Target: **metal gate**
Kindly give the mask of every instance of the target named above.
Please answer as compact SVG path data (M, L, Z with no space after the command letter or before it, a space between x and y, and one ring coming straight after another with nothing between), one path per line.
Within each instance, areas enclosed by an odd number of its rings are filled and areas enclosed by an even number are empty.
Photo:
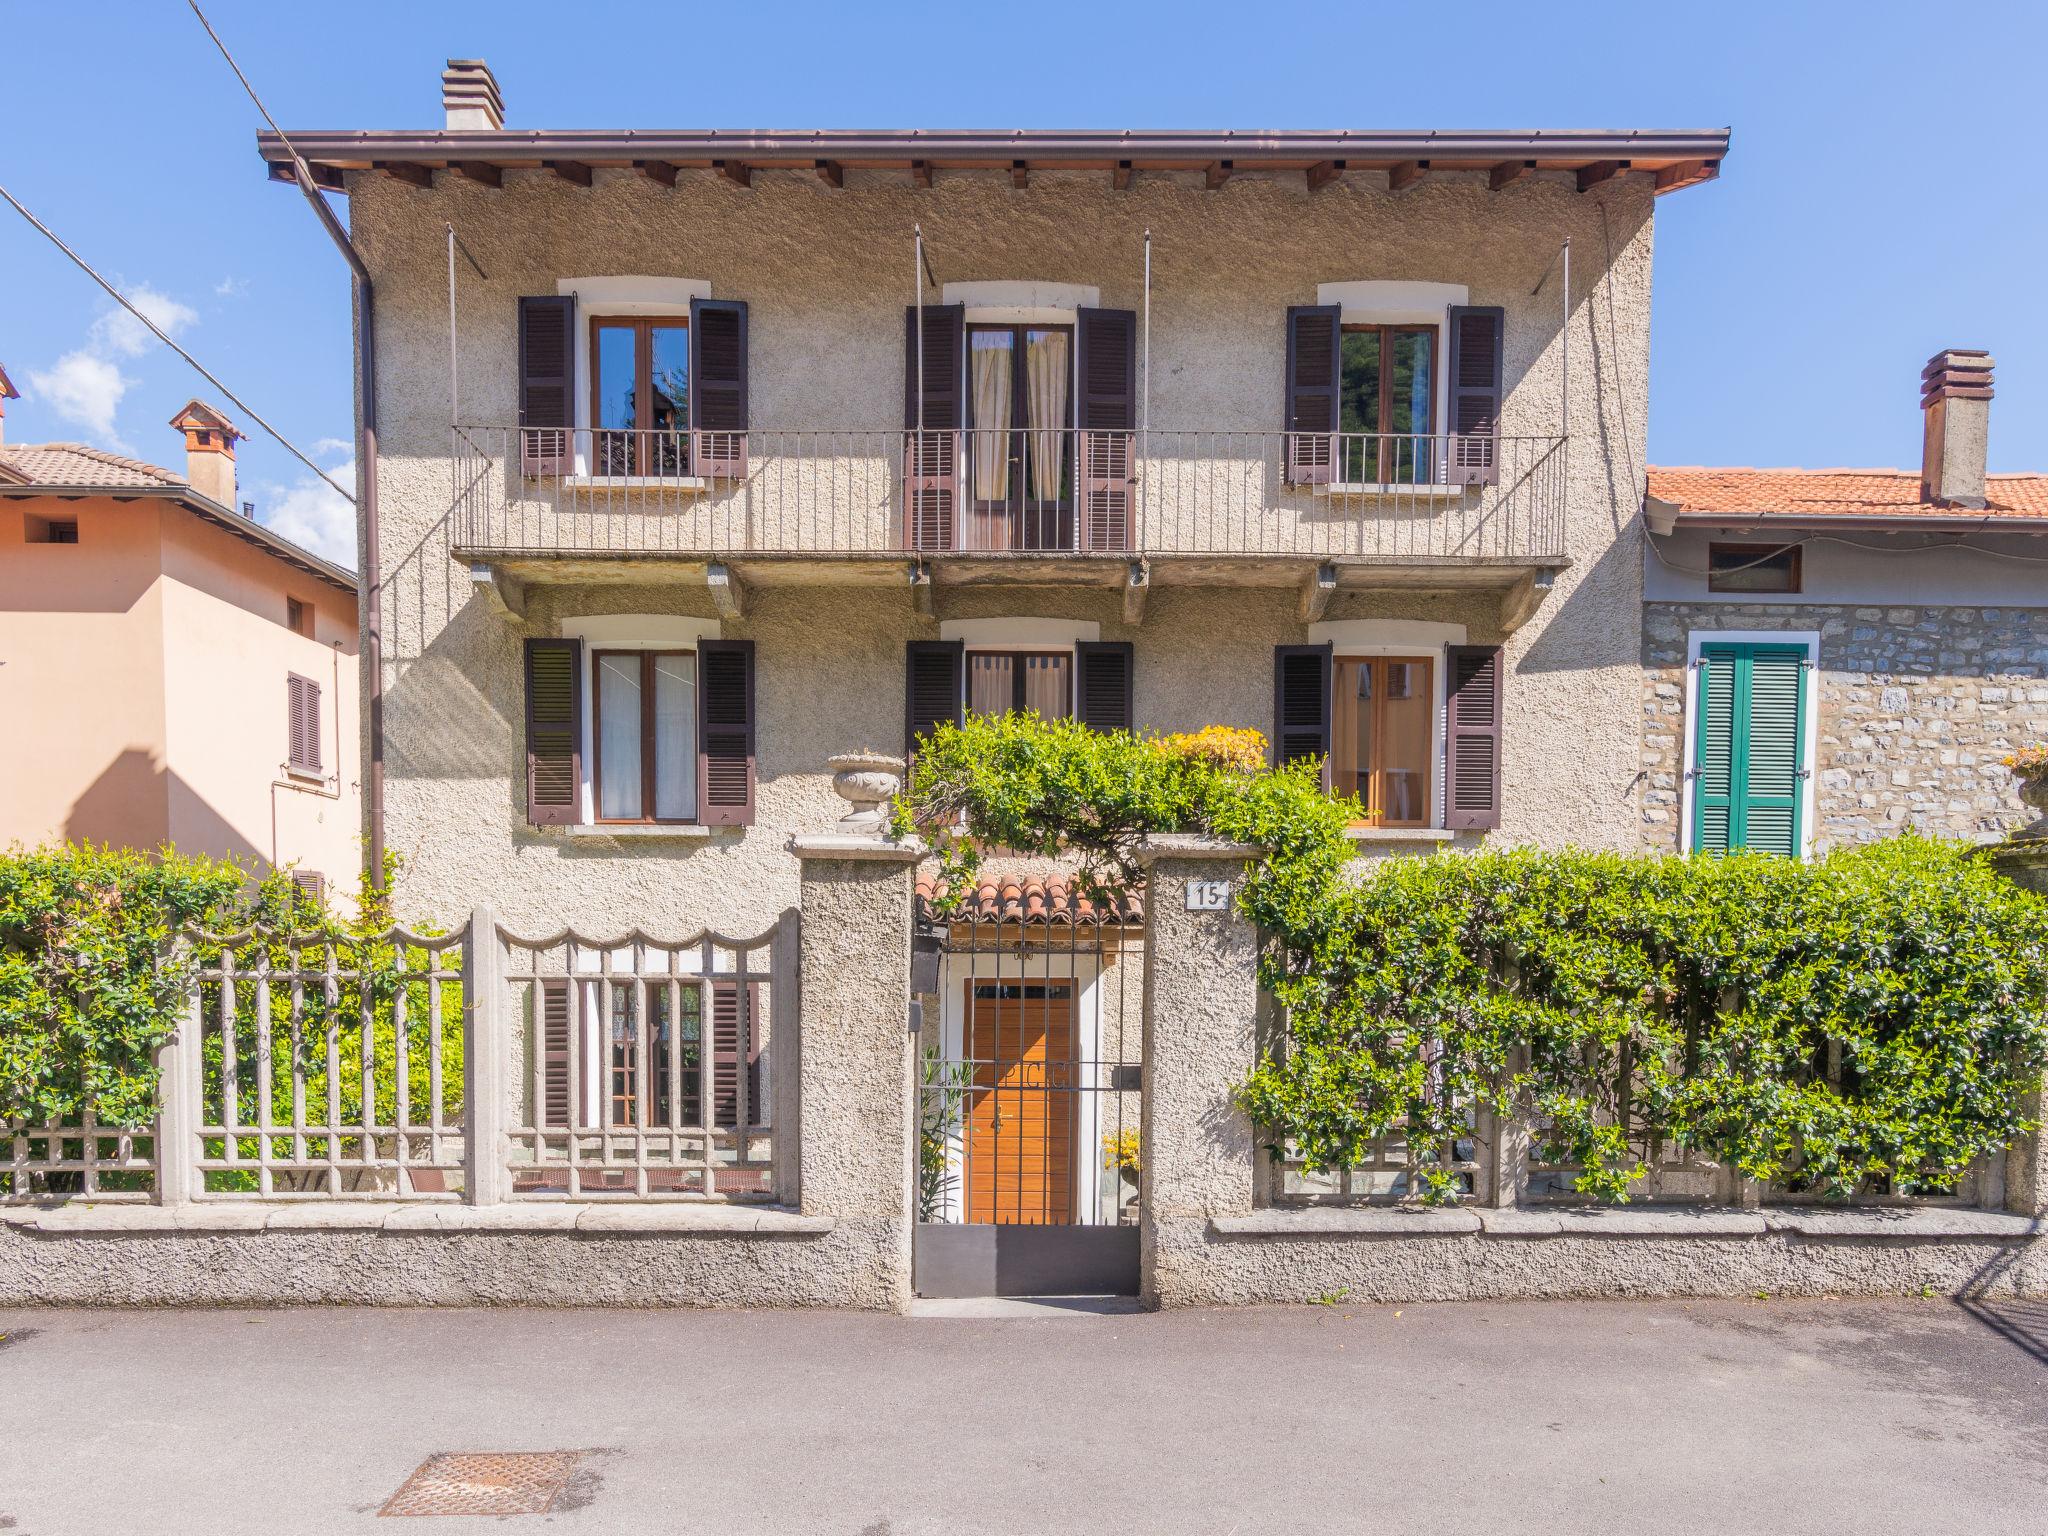
M935 910L934 891L921 884L913 985L921 1006L914 1285L925 1296L1137 1294L1144 912L1137 896L1092 901L1068 878L986 880L949 914Z

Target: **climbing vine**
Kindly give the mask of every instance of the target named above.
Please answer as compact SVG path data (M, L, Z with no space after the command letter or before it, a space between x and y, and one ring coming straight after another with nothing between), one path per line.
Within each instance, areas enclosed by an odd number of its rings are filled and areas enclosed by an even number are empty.
M986 847L1079 860L1082 880L1104 893L1138 884L1137 846L1148 833L1201 832L1265 849L1240 886L1239 908L1265 934L1260 981L1287 1009L1287 1033L1253 1064L1239 1095L1270 1147L1321 1170L1356 1165L1374 1140L1398 1127L1421 1154L1413 1194L1436 1201L1458 1193L1453 1153L1483 1111L1530 1122L1540 1159L1570 1168L1582 1194L1625 1200L1653 1151L1681 1150L1826 1196L1943 1191L1972 1163L2028 1129L2025 1092L2048 1063L2048 903L2008 885L1960 846L1906 837L1806 864L1759 854L1705 859L1526 850L1391 860L1362 880L1350 868L1356 802L1322 792L1312 764L1268 770L1238 731L1151 739L1020 714L943 726L921 747L897 821L933 840L949 889L964 890Z

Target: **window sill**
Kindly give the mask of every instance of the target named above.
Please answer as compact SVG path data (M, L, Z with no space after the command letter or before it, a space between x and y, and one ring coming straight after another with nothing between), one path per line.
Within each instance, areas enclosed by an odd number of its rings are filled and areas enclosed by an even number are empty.
M1310 489L1317 496L1372 497L1376 498L1446 500L1461 498L1470 487L1438 482L1414 483L1328 482L1311 485Z
M1443 844L1455 841L1458 835L1455 830L1432 828L1390 828L1363 826L1354 826L1346 829L1346 836L1355 843L1430 844Z
M559 477L558 483L563 489L600 491L661 490L695 494L703 492L708 484L703 477L692 475L660 476L608 476L581 474L569 474Z
M323 771L285 764L280 770L287 779L298 785L325 787L329 781Z
M571 838L604 840L627 839L705 839L710 837L714 829L705 825L692 823L662 824L569 824L562 828L563 833Z

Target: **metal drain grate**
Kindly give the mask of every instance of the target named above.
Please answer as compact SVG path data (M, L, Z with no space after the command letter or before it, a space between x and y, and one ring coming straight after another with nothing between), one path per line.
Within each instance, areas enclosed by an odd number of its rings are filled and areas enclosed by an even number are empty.
M506 1453L441 1453L421 1464L379 1512L384 1516L548 1514L584 1453L580 1451Z

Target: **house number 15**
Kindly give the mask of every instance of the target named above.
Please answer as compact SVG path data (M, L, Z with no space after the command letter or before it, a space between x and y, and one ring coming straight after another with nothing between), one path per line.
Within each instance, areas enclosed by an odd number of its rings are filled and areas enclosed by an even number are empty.
M1228 908L1231 882L1224 880L1189 880L1186 885L1185 904L1188 911L1222 911Z

